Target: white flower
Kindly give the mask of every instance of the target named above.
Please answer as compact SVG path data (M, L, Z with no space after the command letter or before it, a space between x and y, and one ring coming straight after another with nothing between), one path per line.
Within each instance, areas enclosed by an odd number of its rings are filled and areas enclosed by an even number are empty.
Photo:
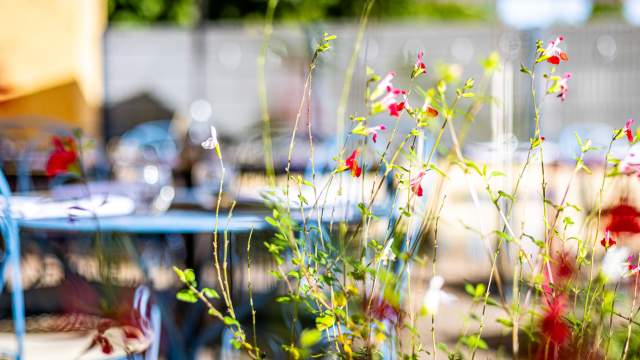
M217 132L214 126L210 126L211 132L211 136L203 142L202 141L201 146L205 149L209 150L214 149L219 145L217 137Z
M393 242L389 240L389 242L385 247L381 253L380 255L380 259L381 263L385 266L389 263L391 263L395 261L396 257L394 253L391 248L391 246Z
M628 174L640 173L640 143L637 143L630 148L627 154L622 161L618 165L621 172Z
M430 281L429 287L425 295L424 299L423 304L428 314L434 315L438 312L440 303L450 303L456 300L455 296L443 291L442 288L444 284L444 279L440 276L434 276Z
M627 272L629 251L626 247L613 247L608 250L605 255L602 262L601 272L608 282L617 282Z

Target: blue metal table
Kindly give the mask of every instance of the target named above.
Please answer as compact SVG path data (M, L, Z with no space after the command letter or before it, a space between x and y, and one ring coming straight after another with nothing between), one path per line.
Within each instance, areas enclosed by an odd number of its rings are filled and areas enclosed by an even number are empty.
M180 210L171 210L161 214L132 214L124 216L102 217L97 221L92 218L81 218L71 221L67 218L45 219L22 219L18 220L19 227L24 230L37 231L71 232L91 233L99 231L103 233L156 234L180 234L185 235L185 248L187 252L186 266L197 271L197 265L195 259L195 234L209 234L214 232L216 227L215 213L208 211ZM264 216L235 212L230 219L227 212L220 212L218 219L218 233L226 231L231 234L246 234L253 230L267 230L272 227L264 221ZM193 311L188 314L185 328L181 329L187 344L198 344L197 336L193 337L194 325L192 320L198 313ZM177 354L175 346L171 346L170 353L173 358L184 358L185 352ZM195 349L186 350L186 358L192 358ZM173 338L175 334L171 334L169 338Z
M155 215L149 214L133 214L124 216L104 217L99 219L99 229L103 232L116 232L140 234L201 234L212 233L215 229L215 213L203 211L171 210L164 213ZM98 230L98 222L91 218L82 218L71 221L65 218L56 219L22 219L17 222L22 229L56 231L85 232L94 232ZM247 232L252 229L261 230L269 227L262 216L236 213L228 221L227 214L220 212L218 220L218 231L241 232Z

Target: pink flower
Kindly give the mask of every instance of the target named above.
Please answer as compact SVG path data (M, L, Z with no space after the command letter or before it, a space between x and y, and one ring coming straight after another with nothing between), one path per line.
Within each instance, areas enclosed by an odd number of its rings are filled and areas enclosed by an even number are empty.
M558 65L562 61L568 61L568 56L559 46L562 41L564 41L564 36L558 36L555 40L551 41L548 46L544 49L543 54L544 57L548 57L545 61L554 65Z
M422 51L418 52L418 53L416 62L412 71L411 76L412 79L424 73L426 74L426 66L424 62L423 61L423 53Z
M631 143L633 143L634 139L632 128L631 128L634 121L633 119L628 119L626 122L624 130L628 140Z
M421 197L423 194L423 189L421 185L421 182L425 174L426 174L425 171L421 171L414 177L410 180L410 188L411 190L416 196Z
M628 270L632 273L634 273L638 271L638 267L637 263L634 263L633 256L631 255L627 258L627 262Z
M348 169L351 171L352 176L357 177L361 176L362 168L358 166L357 161L356 159L359 154L359 149L355 149L352 153L345 161L345 170Z
M380 125L368 128L365 131L366 135L372 135L372 139L375 144L377 142L378 132L379 131L381 131L386 130L386 126L382 124Z
M561 101L565 101L568 93L569 88L568 85L568 80L572 78L572 74L568 72L564 74L564 75L558 82L559 88L559 92L557 97L561 99Z
M611 237L610 232L608 229L605 234L605 236L601 241L601 245L606 249L607 249L612 246L616 245L617 242Z

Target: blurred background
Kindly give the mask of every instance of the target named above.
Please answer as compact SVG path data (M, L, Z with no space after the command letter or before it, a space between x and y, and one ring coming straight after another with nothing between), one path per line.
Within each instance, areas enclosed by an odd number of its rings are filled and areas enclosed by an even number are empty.
M201 268L204 282L212 282L210 224L220 170L213 154L202 150L199 144L210 136L210 125L216 126L227 168L229 198L240 199L236 239L246 239L249 229L263 229L260 190L265 186L257 60L262 44L266 0L0 0L0 159L12 196L26 198L20 222L22 284L26 295L27 333L47 333L52 324L28 318L58 312L105 314L104 291L92 287L105 281L100 261L119 264L116 272L106 276L120 288L137 288L140 283L151 286L163 313L160 353L168 358L234 358L221 345L226 333L201 319L203 314L178 307L173 300L178 285L170 266L178 264ZM422 87L433 86L439 78L459 83L473 76L496 101L480 108L464 148L467 157L509 168L525 156L533 130L529 80L519 72L521 62L530 63L537 39L549 40L564 34L569 61L561 70L573 73L568 101L547 100L542 106L546 161L553 166L549 196L559 196L573 167L577 149L574 134L593 139L594 146L607 146L612 130L638 114L640 71L640 0L376 0L357 60L347 115L366 112L362 103L367 65L381 74L394 70L399 74L396 86L405 87L418 51L424 50L428 75ZM329 168L336 148L337 110L346 69L356 37L364 2L339 0L280 0L274 13L274 31L265 57L268 107L273 127L275 165L280 174L285 166L290 133L302 94L307 67L322 32L338 35L329 53L322 57L313 81L311 116L319 156ZM468 196L467 183L451 184L452 205L443 212L450 226L443 233L448 280L463 284L473 266L486 275L488 266L480 237L467 228L482 225ZM105 215L134 222L105 220L107 246L96 243L90 232L101 229L83 218L78 225L67 225L67 213L45 214L42 197L35 203L28 199L32 194L57 201L107 194L123 196ZM52 148L51 137L72 133L77 127L92 145L83 158L88 183L53 181L44 172ZM272 298L269 254L257 258L258 291ZM481 62L495 51L501 56L499 71L486 77ZM575 193L575 203L589 203L593 183L588 177ZM293 169L303 174L308 166L308 151L295 151ZM2 296L4 316L10 320L13 298ZM233 271L239 288L245 288L243 270ZM595 155L588 160L597 171L603 160ZM301 132L298 146L305 149L306 132ZM542 211L538 204L528 208L528 215ZM243 261L242 246L237 246L237 261ZM531 234L542 233L542 226L532 227ZM87 345L86 339L75 345L79 350ZM523 207L515 218L528 216ZM535 189L530 191L531 202L536 203ZM533 174L528 181L535 186L537 179ZM9 349L17 346L7 339Z

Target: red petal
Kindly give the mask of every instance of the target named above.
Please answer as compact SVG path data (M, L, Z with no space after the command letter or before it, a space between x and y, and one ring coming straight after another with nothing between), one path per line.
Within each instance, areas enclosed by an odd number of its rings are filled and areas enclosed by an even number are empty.
M560 58L557 56L551 56L551 57L547 59L547 62L552 64L557 65L560 63Z

